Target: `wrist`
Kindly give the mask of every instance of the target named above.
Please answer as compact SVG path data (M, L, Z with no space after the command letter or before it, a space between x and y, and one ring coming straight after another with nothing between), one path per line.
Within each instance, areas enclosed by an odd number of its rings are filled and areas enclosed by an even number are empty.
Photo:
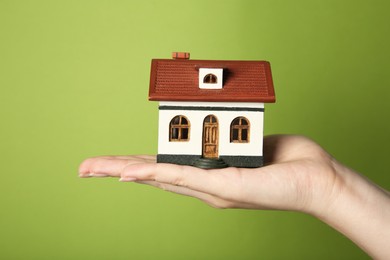
M335 161L334 168L337 175L337 181L333 189L334 193L329 194L323 206L316 209L312 214L329 225L345 235L371 256L375 258L381 259L390 257L390 251L387 244L390 238L390 198L387 192L383 190L359 174Z

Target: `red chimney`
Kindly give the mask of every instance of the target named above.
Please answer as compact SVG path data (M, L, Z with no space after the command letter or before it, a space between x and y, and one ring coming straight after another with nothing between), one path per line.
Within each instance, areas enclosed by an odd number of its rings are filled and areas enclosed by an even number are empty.
M189 59L190 57L190 53L186 52L172 52L172 58L175 59Z

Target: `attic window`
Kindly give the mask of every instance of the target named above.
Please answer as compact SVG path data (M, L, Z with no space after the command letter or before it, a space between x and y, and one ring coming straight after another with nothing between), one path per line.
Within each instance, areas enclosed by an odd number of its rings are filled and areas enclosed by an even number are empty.
M208 74L204 77L203 82L203 83L208 84L216 84L217 82L217 77L213 74L209 73L211 74Z
M202 89L222 89L223 87L223 68L199 68L199 88Z

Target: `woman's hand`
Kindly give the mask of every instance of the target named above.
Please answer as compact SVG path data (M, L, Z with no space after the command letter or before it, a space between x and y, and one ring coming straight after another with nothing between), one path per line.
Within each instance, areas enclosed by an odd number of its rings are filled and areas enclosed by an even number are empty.
M182 166L170 164L157 164L155 156L115 156L91 158L81 163L80 170L80 177L102 177L106 176L119 177L121 181L129 181L151 185L169 191L198 198L214 207L221 208L240 208L294 210L308 212L320 210L333 202L341 188L342 181L335 171L335 161L318 145L312 141L302 136L279 136L267 136L264 141L264 152L267 166L260 168L249 169L245 168L230 168L210 170L206 170L188 166Z
M197 198L214 207L222 208L271 209L300 211L313 215L336 229L348 237L374 258L381 259L390 259L390 248L387 243L390 239L390 197L388 192L372 183L358 174L339 163L317 144L308 138L301 136L274 135L264 138L265 167L251 169L243 168L231 168L207 170L186 166L156 163L156 156L112 156L98 157L87 159L80 165L79 172L80 177L119 177L122 182L133 182L150 185L172 192Z

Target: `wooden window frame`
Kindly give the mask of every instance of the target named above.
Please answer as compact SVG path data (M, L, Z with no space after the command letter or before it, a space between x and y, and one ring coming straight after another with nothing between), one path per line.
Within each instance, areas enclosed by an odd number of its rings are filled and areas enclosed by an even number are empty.
M190 122L187 117L186 117L182 115L177 115L171 119L169 126L169 141L172 142L188 142L190 139L190 129L191 127ZM183 132L186 128L187 130L187 138L182 138L183 134ZM178 130L177 137L178 138L172 138L174 137L174 133L173 130L176 129ZM175 119L177 119L178 117L178 124L174 123ZM183 120L184 118L187 122L187 124L183 124Z
M232 120L230 132L230 142L233 143L249 143L250 141L250 121L246 118L242 116L238 117L236 117L236 118ZM247 130L247 136L246 140L243 140L243 131L241 130ZM238 130L237 139L234 139L234 133L233 135L234 130ZM242 124L243 120L247 123L246 124ZM237 121L238 119L238 124L233 124Z

